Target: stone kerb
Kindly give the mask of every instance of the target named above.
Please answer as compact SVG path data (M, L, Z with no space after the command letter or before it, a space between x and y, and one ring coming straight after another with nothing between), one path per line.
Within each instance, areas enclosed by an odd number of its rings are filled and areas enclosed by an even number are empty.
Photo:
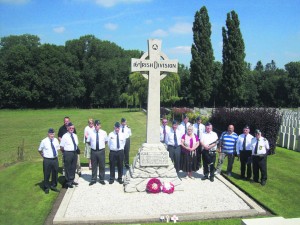
M150 144L144 143L135 157L133 163L125 175L124 182L124 191L128 193L133 192L142 192L146 191L148 181L152 178L159 178L162 183L167 182L173 182L176 191L183 191L183 186L180 179L179 179L173 164L169 156L167 154L166 161L166 165L162 166L158 165L159 166L145 166L141 165L141 153L146 152L158 153L161 152L163 156L165 152L168 153L166 148L164 144Z

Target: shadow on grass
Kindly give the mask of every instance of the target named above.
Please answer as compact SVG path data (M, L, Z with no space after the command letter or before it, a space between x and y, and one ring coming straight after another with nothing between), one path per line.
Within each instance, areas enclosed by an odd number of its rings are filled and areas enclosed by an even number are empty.
M44 182L42 179L42 181L35 184L35 186L39 186L42 191L44 191Z

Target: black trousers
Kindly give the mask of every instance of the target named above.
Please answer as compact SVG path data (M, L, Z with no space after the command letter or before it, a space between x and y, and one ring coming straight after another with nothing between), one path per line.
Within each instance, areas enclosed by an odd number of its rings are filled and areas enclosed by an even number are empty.
M75 178L75 174L77 162L77 155L76 151L64 151L64 156L65 174L66 184L71 184L73 183Z
M266 181L267 179L267 155L263 155L265 156L253 156L253 180L256 182L260 181L259 180L259 170L261 173L261 181Z
M252 152L251 150L241 150L240 153L240 157L241 173L241 177L244 178L246 173L248 179L250 179L252 174L251 162L251 158Z
M130 144L130 138L127 138L126 141L124 148L124 164L125 166L129 166L129 160Z
M55 187L57 186L58 174L58 158L51 159L47 158L44 158L43 163L44 184L44 188L47 189L48 189L51 187ZM50 176L51 174L52 176L51 183L49 182Z
M207 150L203 150L202 152L203 168L204 176L208 177L209 173L210 175L210 177L214 177L215 168L216 154L215 152L211 152L211 153Z
M197 153L197 168L201 168L202 163L201 165L202 150L202 147L200 146L196 149Z
M117 166L118 172L118 180L122 180L123 172L123 166L124 154L124 150L114 151L110 150L109 156L110 170L110 179L111 181L115 180L115 166Z
M170 158L173 163L177 173L179 172L180 168L180 161L181 151L181 147L179 146L175 147L175 146L168 145L168 148L167 149L169 153L169 156Z
M100 181L104 181L105 175L105 148L104 148L97 151L95 150L91 150L91 154L92 170L92 177L91 181L97 182L97 171L99 167L99 175Z

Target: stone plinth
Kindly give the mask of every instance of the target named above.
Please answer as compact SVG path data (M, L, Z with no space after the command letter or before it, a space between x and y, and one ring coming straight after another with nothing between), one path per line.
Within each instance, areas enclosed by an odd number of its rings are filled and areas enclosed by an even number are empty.
M124 192L142 192L146 191L146 187L148 182L151 178L159 178L161 182L172 182L175 187L175 191L183 190L183 187L180 179L179 179L173 164L169 156L165 145L161 143L157 144L152 144L144 143L140 149L128 171L126 172L124 180Z

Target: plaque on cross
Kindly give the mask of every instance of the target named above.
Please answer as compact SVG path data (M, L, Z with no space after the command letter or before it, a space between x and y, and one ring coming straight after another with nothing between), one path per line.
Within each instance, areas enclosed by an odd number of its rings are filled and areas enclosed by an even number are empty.
M148 80L148 91L147 124L147 139L146 143L152 144L156 144L160 143L160 132L159 128L160 124L160 80L167 76L162 72L173 72L177 73L178 69L178 60L169 60L167 56L161 51L161 45L162 41L157 39L149 39L148 42L148 52L144 53L140 59L131 58L131 72L141 72L144 77Z

